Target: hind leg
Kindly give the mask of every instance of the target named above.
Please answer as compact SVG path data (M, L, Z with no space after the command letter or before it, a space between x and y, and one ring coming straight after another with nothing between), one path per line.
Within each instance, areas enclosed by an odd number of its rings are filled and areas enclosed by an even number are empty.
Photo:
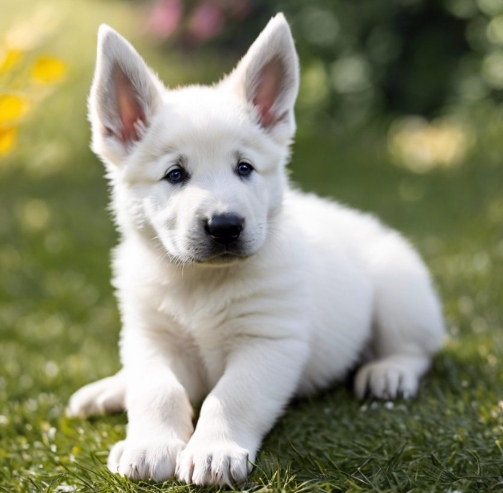
M124 372L120 371L114 375L84 386L71 396L66 412L67 416L85 418L95 415L111 414L125 410L125 385L123 373Z
M355 393L359 399L368 396L381 399L409 398L417 393L420 379L430 366L432 354L439 350L442 344L444 332L441 308L426 267L418 255L408 243L396 233L388 232L366 250L366 261L375 290L374 320L372 345L375 358L360 368L355 379Z

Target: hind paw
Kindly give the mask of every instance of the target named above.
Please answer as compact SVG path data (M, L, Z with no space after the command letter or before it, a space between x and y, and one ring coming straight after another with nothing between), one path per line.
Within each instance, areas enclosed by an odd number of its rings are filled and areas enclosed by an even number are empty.
M398 364L392 361L382 360L365 364L357 373L354 386L357 398L362 399L366 397L388 400L393 400L401 397L407 399L416 395L419 384L419 378L414 370L412 371L402 364Z
M125 393L124 384L119 373L115 375L84 386L71 396L66 412L67 417L75 417L86 418L90 416L114 413L119 412L125 409Z

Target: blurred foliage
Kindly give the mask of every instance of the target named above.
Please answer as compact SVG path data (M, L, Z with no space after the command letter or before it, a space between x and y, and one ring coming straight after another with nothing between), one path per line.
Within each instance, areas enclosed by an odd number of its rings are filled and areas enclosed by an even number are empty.
M348 389L337 387L310 399L295 401L266 438L254 472L243 489L252 492L408 492L501 491L503 472L503 339L501 301L503 297L503 199L502 193L503 109L498 103L501 93L488 82L484 58L500 50L487 36L497 39L500 0L438 3L354 0L243 2L242 18L229 6L219 22L215 12L201 18L220 29L218 35L198 40L187 33L192 10L203 2L187 0L165 49L155 49L143 31L156 32L145 16L145 2L110 0L45 0L41 10L52 9L45 18L57 27L36 44L34 35L47 27L44 22L24 23L37 12L33 0L7 0L0 16L1 66L10 76L1 75L0 113L22 127L17 145L0 163L0 490L11 493L44 492L106 493L193 492L193 487L171 482L161 485L134 483L105 470L108 449L126 434L126 419L123 415L73 421L64 417L64 408L71 393L84 384L111 374L119 368L117 344L120 320L110 281L109 252L117 240L106 208L107 192L102 166L89 150L89 130L86 118L86 100L94 69L97 26L104 21L125 35L171 88L183 83L212 82L244 52L274 11L284 10L292 26L302 60L302 85L298 108L299 131L290 168L293 180L306 189L373 212L411 239L427 261L443 300L449 341L423 382L418 399L393 404L357 403ZM409 64L411 73L422 75L423 56L396 62L403 54L400 44L398 58L377 64L374 51L391 57L393 41L368 36L379 25L395 35L397 27L384 14L407 19L424 10L438 12L460 27L455 31L464 41L452 73L434 84L451 84L435 110L387 104L378 74L395 67L395 94L405 94L409 83L401 67ZM357 82L355 93L335 91L332 66L353 68L356 52L373 89ZM57 61L47 73L43 57L48 53L68 62L64 85L54 86L31 79L37 65L47 81L56 79L61 67ZM410 36L400 43L416 44L437 25L424 16L411 20ZM8 32L17 32L22 46L6 53L5 39ZM341 132L335 131L382 114L368 125ZM444 68L424 75L424 81L446 76ZM433 59L449 46L430 46ZM53 87L58 88L49 99L38 97ZM6 85L16 73L20 84ZM456 86L455 73L465 73ZM199 491L215 493L215 487Z
M53 9L39 8L28 18L11 26L0 41L0 157L12 151L17 140L18 126L51 91L51 86L59 82L64 78L66 71L66 64L60 59L50 56L40 54L51 35L56 30L58 23L58 17Z
M303 82L299 99L299 108L319 129L355 126L383 113L420 115L431 117L456 107L469 108L485 100L495 104L503 100L503 2L499 0L389 0L385 2L372 0L268 0L157 0L152 6L147 24L151 35L183 50L217 48L243 53L271 16L280 11L284 12L291 24L302 63Z

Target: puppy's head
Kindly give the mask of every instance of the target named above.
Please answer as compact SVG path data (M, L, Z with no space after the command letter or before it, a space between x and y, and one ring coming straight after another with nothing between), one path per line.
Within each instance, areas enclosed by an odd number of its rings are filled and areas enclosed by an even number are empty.
M272 19L231 74L214 86L190 86L174 90L166 89L130 44L109 27L101 26L99 33L97 66L89 100L89 111L93 134L92 147L105 163L113 189L113 208L120 229L126 234L139 234L148 240L161 245L168 258L177 263L197 262L223 265L254 255L265 242L271 219L280 209L290 142L295 132L294 105L298 90L298 61L289 26L280 13Z

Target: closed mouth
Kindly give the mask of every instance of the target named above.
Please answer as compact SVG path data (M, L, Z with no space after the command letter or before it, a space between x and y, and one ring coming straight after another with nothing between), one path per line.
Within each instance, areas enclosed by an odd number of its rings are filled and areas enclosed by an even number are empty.
M250 257L250 255L246 255L236 252L223 251L216 254L211 255L205 258L198 259L196 263L203 263L222 264L233 263L244 260Z
M216 245L206 246L201 245L188 248L186 252L175 256L170 256L173 263L181 265L194 264L205 265L222 266L234 264L241 262L253 256L256 251L247 251L244 245L238 245L222 246Z

